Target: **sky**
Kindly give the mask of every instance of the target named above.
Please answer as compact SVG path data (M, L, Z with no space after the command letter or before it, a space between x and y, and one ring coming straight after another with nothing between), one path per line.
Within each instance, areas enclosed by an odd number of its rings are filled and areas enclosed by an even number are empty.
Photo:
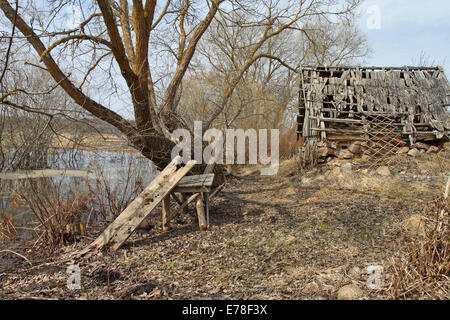
M422 53L428 58L429 64L442 65L448 78L450 74L450 20L448 16L450 9L450 0L366 0L362 7L362 14L360 20L360 27L366 35L373 50L372 57L368 59L366 65L375 66L393 66L416 65Z

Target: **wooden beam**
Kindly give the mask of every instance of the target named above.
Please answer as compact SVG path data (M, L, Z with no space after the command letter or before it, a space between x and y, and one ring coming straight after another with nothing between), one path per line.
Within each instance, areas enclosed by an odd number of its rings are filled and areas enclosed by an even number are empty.
M177 165L182 164L182 159L178 156L152 181L136 199L132 201L128 207L109 225L97 239L79 253L81 256L92 250L98 250L108 245L112 245L113 249L117 250L134 231L137 227L152 211L172 190L176 185L192 168L196 162L192 160L187 163L183 168L177 170Z
M207 230L207 222L205 216L205 207L202 195L197 198L196 207L197 212L199 227L201 231L203 231Z
M170 227L169 228L169 223L167 220L167 218L170 213L170 195L168 195L163 199L162 204L162 227L163 231L168 231Z
M310 129L313 131L322 131L336 133L358 133L363 134L367 132L361 130L357 130L339 129L327 129L315 128Z
M184 212L187 207L190 203L194 201L201 195L200 193L196 193L188 198L183 204L170 214L167 217L167 222L169 222L179 215L180 213Z
M327 122L342 123L361 124L365 123L361 120L352 119L346 118L335 118L317 117L311 117L309 118L314 119L323 122Z
M116 236L112 239L114 242L112 246L114 250L118 249L134 231L139 224L145 217L149 215L154 208L166 197L183 177L193 168L196 163L196 160L191 160L182 168L178 170L174 173L167 177L163 183L158 185L155 191L152 196L148 198L149 202L146 206L136 212L132 217L128 219L119 231Z

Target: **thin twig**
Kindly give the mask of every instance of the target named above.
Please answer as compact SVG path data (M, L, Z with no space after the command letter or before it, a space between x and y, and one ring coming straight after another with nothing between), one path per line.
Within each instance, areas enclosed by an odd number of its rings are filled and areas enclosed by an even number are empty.
M30 264L31 267L32 265L32 264L29 259L22 255L14 251L7 249L3 249L5 250L0 250L0 252L7 252L12 253L22 258Z

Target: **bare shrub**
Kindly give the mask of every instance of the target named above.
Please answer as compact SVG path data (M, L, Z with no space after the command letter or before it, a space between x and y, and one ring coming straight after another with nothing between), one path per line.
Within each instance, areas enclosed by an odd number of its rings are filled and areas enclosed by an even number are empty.
M301 141L297 140L296 131L297 128L294 125L294 127L282 135L281 134L280 141L279 150L280 158L283 159L289 159L297 154L300 147L300 145Z
M7 216L3 216L2 218L1 216L0 227L0 241L12 241L17 239L18 238L18 234L16 229L13 224L11 218Z
M38 236L38 240L47 245L53 247L63 244L70 240L67 230L67 226L81 223L83 217L90 214L92 209L92 194L81 192L75 188L62 186L64 179L60 179L57 183L55 179L47 178L39 179L28 179L17 184L13 196L22 201L31 211L39 223L39 227L34 230Z
M426 214L427 222L430 222L425 229L425 236L422 238L417 237L407 248L406 253L403 257L393 260L392 267L394 272L391 284L391 294L394 299L450 299L450 277L449 240L450 228L448 210L449 206L448 193L448 181L447 183L447 190L444 196L434 202L434 206L428 209Z
M83 226L84 230L96 233L102 230L108 223L122 212L144 189L144 180L146 167L130 154L122 154L118 156L119 168L113 172L106 172L102 166L96 166L94 170L96 178L92 180L80 178L74 181L72 177L67 184L68 177L29 179L17 183L13 194L16 200L21 201L31 212L38 222L38 227L34 228L37 239L37 245L55 247L68 243L85 234L80 233L79 226Z
M113 182L111 178L100 165L93 169L96 177L94 184L88 183L90 193L94 196L94 204L104 221L110 220L118 216L144 189L144 182L143 177L149 174L144 172L145 168L139 159L130 154L123 153L119 155L119 160L123 170L116 170ZM146 162L149 160L143 160Z

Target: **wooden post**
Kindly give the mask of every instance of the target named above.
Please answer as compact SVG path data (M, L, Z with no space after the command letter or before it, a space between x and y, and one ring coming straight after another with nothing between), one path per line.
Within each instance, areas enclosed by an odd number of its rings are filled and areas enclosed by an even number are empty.
M209 195L208 193L204 193L205 199L206 216L207 227L208 229L210 224L209 219Z
M196 207L198 217L199 227L201 231L203 231L207 230L207 223L205 217L205 208L203 198L204 197L200 196L197 198Z
M177 193L175 194L181 204L185 203L187 199L186 200L186 196L182 193ZM184 207L182 208L180 213L182 214L186 214L187 210L187 207Z
M170 195L168 195L163 199L162 204L162 227L163 231L168 231L170 228L169 224L167 219L170 213Z

